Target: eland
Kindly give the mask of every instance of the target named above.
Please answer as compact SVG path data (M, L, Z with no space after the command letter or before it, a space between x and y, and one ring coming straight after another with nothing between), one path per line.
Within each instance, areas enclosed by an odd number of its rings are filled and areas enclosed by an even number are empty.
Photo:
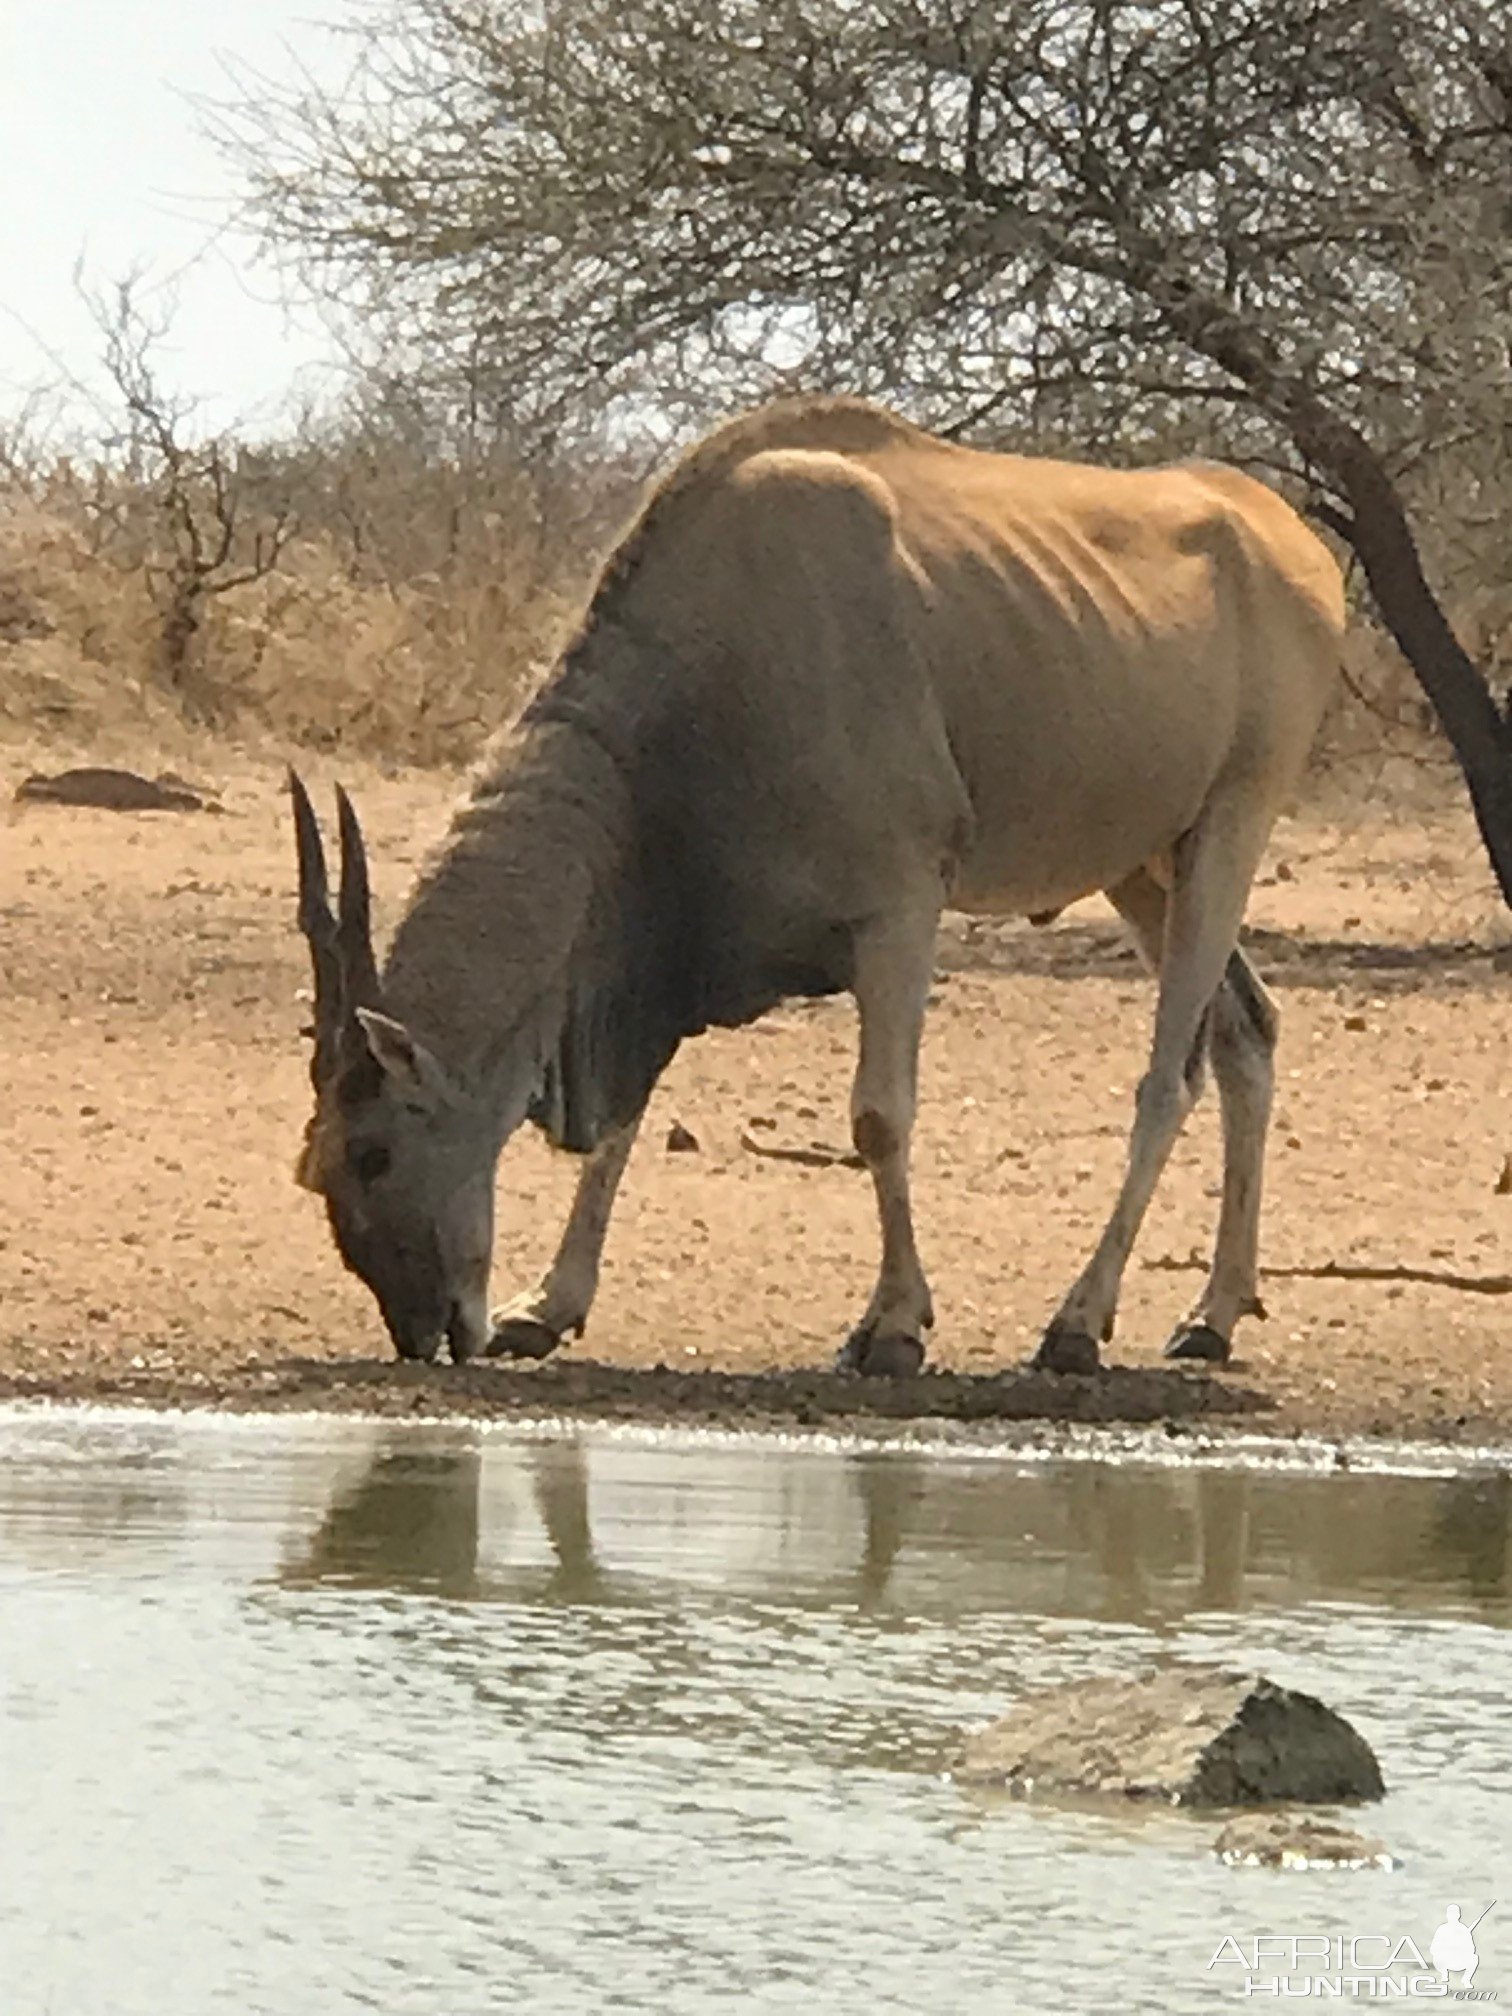
M810 399L756 410L697 443L654 491L608 561L554 673L495 745L410 897L381 970L372 945L367 864L356 812L340 794L341 882L333 913L317 823L294 776L301 920L315 971L314 1094L298 1179L323 1197L341 1257L372 1289L400 1356L545 1355L587 1323L613 1201L651 1090L683 1040L713 1025L742 1026L787 997L851 993L860 1025L851 1107L854 1145L875 1183L882 1246L877 1284L837 1363L865 1374L905 1374L919 1368L934 1312L912 1225L908 1168L919 1050L941 910L1040 918L1102 891L1128 926L1159 982L1148 1068L1138 1087L1126 1169L1104 1232L1045 1329L1035 1363L1063 1373L1096 1369L1140 1222L1211 1059L1222 1107L1223 1195L1209 1279L1167 1353L1223 1362L1239 1318L1257 1313L1257 1229L1278 1020L1237 942L1250 886L1274 820L1298 782L1338 672L1344 611L1341 575L1325 547L1280 497L1243 473L1203 463L1123 472L969 449L856 400ZM527 1119L584 1161L558 1253L538 1288L489 1316L495 1177L502 1146Z

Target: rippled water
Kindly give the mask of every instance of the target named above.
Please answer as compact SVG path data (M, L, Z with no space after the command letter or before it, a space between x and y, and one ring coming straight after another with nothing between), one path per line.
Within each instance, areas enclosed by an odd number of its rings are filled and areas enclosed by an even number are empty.
M6 2016L322 2016L361 2010L452 2016L488 2011L1196 2011L1242 2000L1243 1971L1207 1966L1224 1934L1385 1932L1427 1943L1449 1899L1481 1911L1479 1987L1512 1998L1512 1485L1505 1470L1428 1478L961 1457L594 1434L533 1440L465 1428L14 1413L0 1419L0 2007ZM991 1718L1034 1683L1139 1665L1153 1656L1250 1662L1324 1695L1376 1745L1391 1790L1361 1823L1403 1858L1398 1872L1282 1873L1220 1866L1207 1852L1219 1823L1167 1811L1110 1816L972 1799L939 1772L957 1728Z

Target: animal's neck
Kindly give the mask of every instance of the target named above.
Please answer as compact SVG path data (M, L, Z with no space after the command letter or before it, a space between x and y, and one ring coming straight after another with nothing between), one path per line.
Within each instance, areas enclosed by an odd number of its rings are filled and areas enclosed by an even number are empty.
M613 884L625 846L627 819L624 787L616 766L592 740L564 724L540 723L514 731L456 814L446 842L421 875L394 938L382 978L382 1004L426 1044L451 1074L497 1108L502 1137L518 1125L560 1036L574 959L601 890Z

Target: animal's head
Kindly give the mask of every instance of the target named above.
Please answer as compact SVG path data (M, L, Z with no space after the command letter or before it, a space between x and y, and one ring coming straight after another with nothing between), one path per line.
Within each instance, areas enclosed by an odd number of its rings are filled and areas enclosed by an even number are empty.
M307 791L290 772L299 865L299 923L310 949L314 980L312 1079L316 1100L295 1174L302 1185L322 1197L342 1260L371 1288L400 1357L431 1360L445 1339L456 1361L475 1355L488 1340L487 1289L493 1226L493 1173L497 1149L483 1108L406 1027L384 1011L371 937L369 885L364 843L354 808L338 787L341 863L338 913L332 913L321 837Z

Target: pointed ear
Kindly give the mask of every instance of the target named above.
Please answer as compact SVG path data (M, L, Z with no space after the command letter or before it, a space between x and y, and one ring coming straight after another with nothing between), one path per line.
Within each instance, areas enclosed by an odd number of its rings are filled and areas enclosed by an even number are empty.
M357 1007L354 1014L370 1054L401 1097L429 1107L438 1107L454 1096L454 1084L442 1064L399 1021L373 1008Z

